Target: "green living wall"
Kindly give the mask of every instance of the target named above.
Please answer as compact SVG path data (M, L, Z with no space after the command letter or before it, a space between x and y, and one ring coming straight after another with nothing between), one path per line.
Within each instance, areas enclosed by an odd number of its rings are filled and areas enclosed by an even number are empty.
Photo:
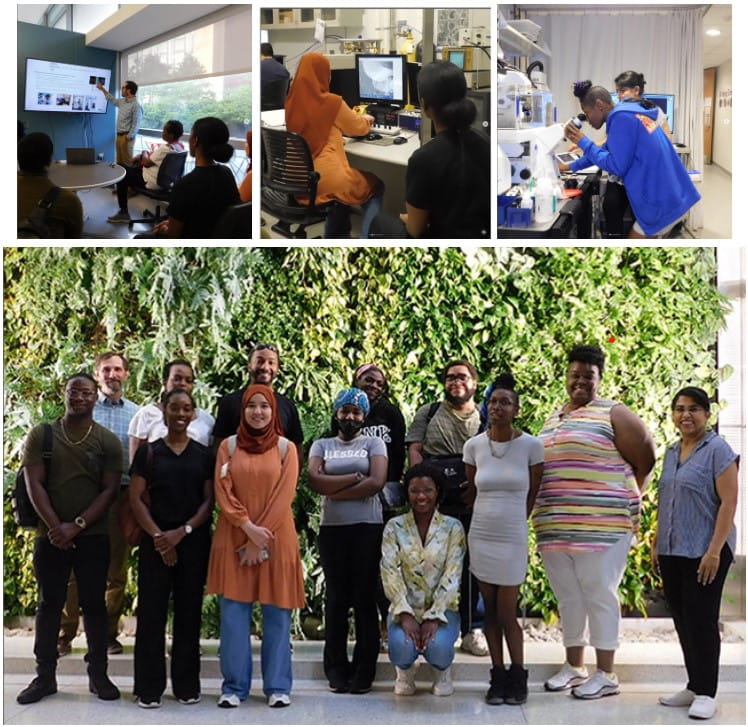
M628 405L643 418L656 437L659 456L673 435L668 409L673 392L689 382L714 390L722 373L715 366L714 345L727 303L715 288L715 251L701 248L200 248L22 248L5 250L4 482L7 491L19 462L23 436L32 425L62 413L61 385L65 375L90 366L97 351L122 349L133 363L125 395L140 404L154 400L159 390L161 365L177 355L193 361L197 371L196 397L201 406L214 412L219 397L244 383L249 342L271 342L280 345L282 369L276 388L298 401L307 445L328 426L331 400L361 361L377 361L389 374L392 394L410 421L417 406L441 396L437 373L446 360L466 356L481 372L479 391L500 371L510 369L521 385L521 427L535 434L549 412L565 400L565 351L579 342L599 343L609 356L601 392ZM4 518L4 588L6 616L32 613L35 606L30 534L16 529L6 499ZM320 615L324 588L316 546L320 504L302 476L295 511L304 565L308 604L304 614ZM642 530L620 590L625 606L641 609L658 584L649 564L648 541L654 522L653 487L644 497ZM525 608L553 620L555 603L536 554L532 554L528 579L522 592ZM206 601L206 614L214 624L216 603ZM129 586L130 605L135 594L133 577Z

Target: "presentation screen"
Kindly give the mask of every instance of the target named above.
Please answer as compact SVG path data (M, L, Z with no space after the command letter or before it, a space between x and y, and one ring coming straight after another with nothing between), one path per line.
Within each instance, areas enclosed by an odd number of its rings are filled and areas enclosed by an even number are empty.
M356 54L356 67L359 90L359 98L361 103L374 102L387 102L401 105L405 104L407 89L406 64L406 57L401 55L386 55Z
M95 87L98 80L109 90L111 71L106 69L28 58L26 60L25 111L38 111L84 113L107 113L107 102L103 93Z

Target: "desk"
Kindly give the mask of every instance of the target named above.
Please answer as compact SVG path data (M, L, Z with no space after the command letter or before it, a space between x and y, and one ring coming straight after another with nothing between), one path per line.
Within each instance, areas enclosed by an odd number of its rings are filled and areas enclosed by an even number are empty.
M412 153L420 147L418 132L405 130L401 134L408 139L407 144L392 144L384 146L364 141L344 137L346 154L351 167L373 173L383 181L385 188L382 210L396 216L405 211L405 173L408 161ZM261 111L261 125L281 129L285 128L285 110Z
M74 190L87 189L112 185L121 180L125 175L125 168L119 165L102 162L85 165L69 165L63 161L55 161L49 168L49 179L56 185L64 189Z

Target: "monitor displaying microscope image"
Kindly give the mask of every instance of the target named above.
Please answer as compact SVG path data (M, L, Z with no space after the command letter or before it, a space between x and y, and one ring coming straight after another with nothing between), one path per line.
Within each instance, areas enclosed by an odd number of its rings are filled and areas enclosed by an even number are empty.
M356 54L356 75L358 83L359 102L364 103L378 103L403 106L406 102L407 90L406 56L399 55Z

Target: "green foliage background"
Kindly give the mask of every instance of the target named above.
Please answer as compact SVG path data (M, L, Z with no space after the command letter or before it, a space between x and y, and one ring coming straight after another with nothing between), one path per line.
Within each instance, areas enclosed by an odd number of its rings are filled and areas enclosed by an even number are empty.
M202 248L22 248L5 250L4 482L7 490L18 467L23 435L34 424L61 414L60 385L65 375L90 366L98 350L123 349L133 363L125 395L140 404L154 400L160 387L160 368L170 357L185 356L197 369L196 398L201 406L214 412L219 397L245 383L246 347L253 340L280 344L283 368L276 387L299 402L307 446L326 429L335 392L349 383L351 371L363 361L378 361L389 374L392 393L409 423L418 405L441 396L437 373L446 360L465 356L481 371L480 391L498 371L510 369L521 384L521 427L535 434L550 411L565 400L565 351L578 342L595 342L609 355L601 393L624 402L642 417L655 436L659 456L673 435L668 412L670 396L683 384L694 383L713 390L719 380L713 348L727 303L715 288L715 251L701 248ZM35 604L30 535L16 529L5 498L4 518L4 590L6 615L33 613ZM303 477L294 507L304 563L308 611L320 615L324 586L316 546L320 504ZM653 487L644 497L642 532L620 589L624 606L642 609L646 594L658 585L649 565L647 542L654 524ZM556 604L535 553L523 591L525 608L552 621ZM215 604L206 598L205 612L214 620ZM134 576L129 585L130 604L134 596Z

